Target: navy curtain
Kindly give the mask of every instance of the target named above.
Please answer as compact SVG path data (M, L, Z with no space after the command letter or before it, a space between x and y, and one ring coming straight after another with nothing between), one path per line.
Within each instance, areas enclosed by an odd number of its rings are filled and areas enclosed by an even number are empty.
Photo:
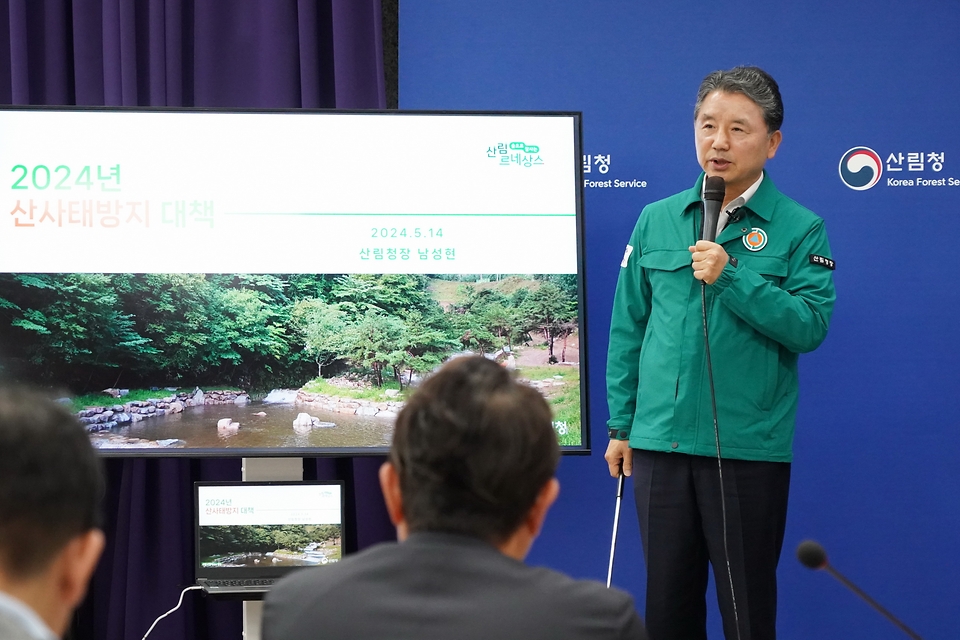
M380 0L0 0L0 33L6 34L9 45L0 47L0 104L147 106L385 108Z
M19 105L83 105L287 108L385 108L380 0L0 0L0 103ZM181 590L193 582L192 483L197 480L240 480L240 459L124 459L107 460L109 486L105 504L108 545L70 634L77 640L125 640L141 638L155 618L175 605ZM306 460L304 478L345 479L348 485L347 552L394 536L383 507L376 479L377 458ZM152 640L241 638L241 603L217 601L189 591L180 610L162 621L150 635Z

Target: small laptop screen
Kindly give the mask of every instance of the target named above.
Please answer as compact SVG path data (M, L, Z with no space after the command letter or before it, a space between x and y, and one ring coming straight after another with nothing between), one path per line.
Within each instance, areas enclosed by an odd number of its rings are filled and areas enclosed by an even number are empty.
M196 579L237 579L281 576L288 572L302 567L326 565L339 561L342 555L343 525L343 485L339 482L246 482L214 483L201 482L195 484L196 540Z

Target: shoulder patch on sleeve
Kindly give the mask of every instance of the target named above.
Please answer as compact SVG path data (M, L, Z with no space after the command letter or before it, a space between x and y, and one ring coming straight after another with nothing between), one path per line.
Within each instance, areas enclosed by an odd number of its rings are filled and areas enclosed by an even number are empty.
M628 260L633 251L633 246L629 245L626 245L625 251L620 265L622 269L627 267Z
M835 270L835 263L832 259L822 256L814 254L810 254L809 259L810 263L813 264L823 266L831 270Z

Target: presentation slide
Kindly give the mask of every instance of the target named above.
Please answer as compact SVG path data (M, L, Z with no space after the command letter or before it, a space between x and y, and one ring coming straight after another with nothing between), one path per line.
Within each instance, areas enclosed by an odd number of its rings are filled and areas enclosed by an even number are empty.
M338 485L304 485L257 486L229 486L202 485L198 487L199 505L199 523L201 527L208 526L234 525L341 524L341 491Z
M407 393L447 358L476 353L495 359L542 392L554 408L557 439L568 450L587 449L580 336L583 320L580 119L576 113L364 112L2 108L0 114L0 166L5 167L0 240L0 376L38 384L69 400L99 449L109 455L309 455L384 452Z
M280 113L64 111L37 110L0 112L0 166L8 168L2 206L7 213L6 232L0 236L0 271L48 273L85 272L178 273L577 273L574 117Z
M281 485L197 485L198 556L201 567L278 567L320 565L339 561L342 551L342 489L340 485L285 484Z

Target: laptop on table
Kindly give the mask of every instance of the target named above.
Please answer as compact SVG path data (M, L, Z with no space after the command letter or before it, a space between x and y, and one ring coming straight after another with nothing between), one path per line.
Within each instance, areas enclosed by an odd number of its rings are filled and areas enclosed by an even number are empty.
M226 595L252 600L261 599L276 581L294 571L309 567L323 567L338 562L343 554L344 485L338 481L270 482L196 482L194 488L195 524L195 582L211 595Z

